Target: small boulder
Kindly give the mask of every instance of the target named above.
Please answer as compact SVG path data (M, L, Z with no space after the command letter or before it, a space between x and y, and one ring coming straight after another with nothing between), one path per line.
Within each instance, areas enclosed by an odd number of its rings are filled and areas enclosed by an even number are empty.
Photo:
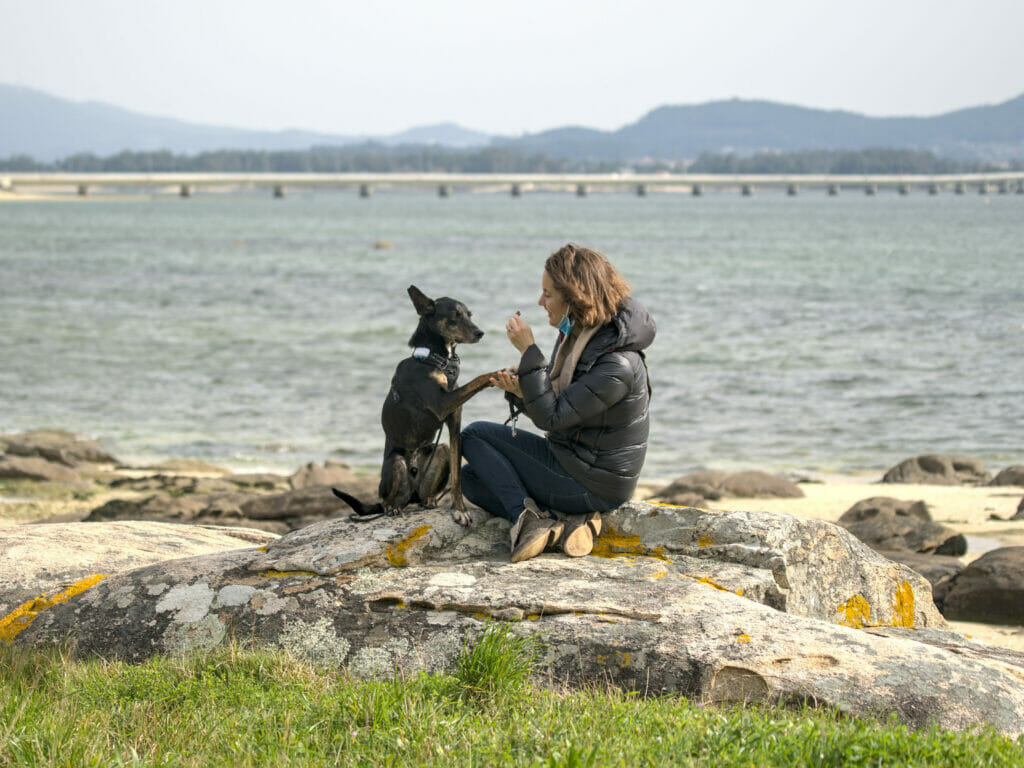
M842 525L865 521L879 515L888 516L914 517L927 522L933 521L927 505L924 500L910 501L902 500L891 497L878 496L860 500L847 510L840 518L838 522Z
M712 470L705 470L683 476L655 492L651 497L675 504L698 506L692 502L699 496L701 500L718 500L725 496L740 498L797 498L805 496L803 492L794 482L786 478L759 471L746 471L734 473Z
M943 609L946 617L951 620L1014 625L1024 624L1024 546L998 548L986 553L965 567L951 582L944 600Z
M0 478L9 479L19 479L49 482L72 482L79 479L78 473L64 464L50 461L46 459L34 456L8 455L0 456Z
M874 497L858 502L841 516L838 523L861 541L878 550L919 552L957 556L964 554L967 549L966 538L947 526L931 521L926 505L922 502L909 502L887 497Z
M70 467L76 467L82 464L119 464L117 459L99 447L95 441L69 432L58 430L38 430L11 435L0 435L0 445L6 454L10 455L41 458Z
M888 470L883 477L882 483L897 483L943 485L982 485L991 481L991 476L981 461L967 457L939 455L924 455L907 459Z
M1001 470L989 484L992 486L1000 486L1004 485L1024 487L1024 465L1014 465Z
M356 477L347 463L327 459L322 467L315 463L311 462L298 470L289 479L289 483L292 489L299 489L317 485L330 486L347 486L355 481Z

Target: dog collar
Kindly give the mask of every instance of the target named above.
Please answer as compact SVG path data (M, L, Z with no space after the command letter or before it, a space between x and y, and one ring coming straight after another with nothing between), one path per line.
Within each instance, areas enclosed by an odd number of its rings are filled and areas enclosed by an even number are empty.
M413 350L412 355L413 357L420 360L427 358L431 355L430 349L426 347L417 347Z

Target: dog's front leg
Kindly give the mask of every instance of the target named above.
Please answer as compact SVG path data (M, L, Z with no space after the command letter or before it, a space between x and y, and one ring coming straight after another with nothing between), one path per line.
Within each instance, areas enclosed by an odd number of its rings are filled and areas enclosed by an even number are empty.
M498 372L491 372L479 375L464 385L444 394L438 404L435 414L440 419L446 420L459 409L472 397L484 389L491 386L490 381Z
M461 525L468 526L472 523L472 515L466 511L461 488L461 405L452 414L447 417L446 422L449 434L449 452L452 508L451 513L454 520Z

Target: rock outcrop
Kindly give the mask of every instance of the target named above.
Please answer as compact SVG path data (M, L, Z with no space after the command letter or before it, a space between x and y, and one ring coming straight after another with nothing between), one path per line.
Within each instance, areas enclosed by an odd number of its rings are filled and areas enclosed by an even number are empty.
M798 485L787 478L759 471L745 471L733 473L714 470L705 470L683 476L655 492L650 498L681 505L701 500L717 500L723 497L744 498L799 498L805 495Z
M945 616L953 620L1016 625L1024 624L1024 546L998 548L988 552L966 566L961 572L951 579L943 599L943 608Z
M963 535L945 525L933 522L926 504L922 501L909 501L888 497L873 497L857 502L841 516L838 522L860 540L875 549L890 551L902 551L957 556L965 554L967 550L967 541Z
M266 544L276 539L275 535L256 530L222 527L185 526L158 522L111 522L91 524L22 525L0 529L0 615L6 615L23 603L97 574L110 575L144 567L159 562Z
M946 485L982 485L988 483L992 478L981 461L968 457L940 455L924 455L907 459L888 470L882 478L882 483L896 483Z
M309 525L265 546L164 562L99 579L56 585L41 611L16 626L5 619L12 642L27 644L71 642L79 651L138 660L155 653L212 647L230 639L281 646L327 666L343 666L359 677L389 677L396 672L448 670L468 638L490 621L506 621L515 633L539 636L544 648L543 675L572 684L603 681L646 693L676 692L710 701L812 701L854 714L897 715L906 723L959 729L986 723L1011 736L1024 731L1024 655L975 643L950 631L930 600L930 586L918 573L878 555L836 525L771 513L719 512L630 503L605 517L605 529L591 557L572 559L551 553L517 565L508 561L507 522L475 512L474 526L464 530L441 510L416 511L369 526L342 518Z

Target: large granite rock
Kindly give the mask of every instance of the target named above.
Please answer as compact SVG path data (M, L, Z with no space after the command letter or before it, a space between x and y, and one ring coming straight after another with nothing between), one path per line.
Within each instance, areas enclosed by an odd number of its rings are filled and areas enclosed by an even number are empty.
M967 550L967 542L964 536L948 526L933 522L926 504L922 501L910 501L887 497L872 497L857 502L842 515L838 522L860 540L877 550L902 551L957 556L965 554Z
M799 498L805 495L798 485L787 478L759 471L745 471L732 473L716 470L704 470L680 477L668 485L656 491L650 498L676 504L684 504L696 499L717 500L724 496L738 498Z
M882 483L898 483L944 485L980 485L988 483L992 477L981 461L969 457L938 455L923 455L905 460L888 470L882 478Z
M164 562L102 578L56 584L31 616L0 620L12 642L23 644L72 643L79 651L139 660L153 654L217 646L230 638L282 647L330 667L343 666L358 677L389 677L396 672L448 670L466 641L489 621L507 621L514 632L539 637L545 649L542 674L574 685L609 681L628 689L654 693L676 692L710 701L809 700L854 714L897 715L906 723L959 729L985 723L1014 736L1024 731L1024 655L975 643L948 630L931 602L928 582L908 568L881 557L835 525L762 512L711 512L632 503L608 515L593 555L575 560L551 553L517 565L508 562L508 523L476 512L472 528L462 529L441 509L415 512L369 525L336 519L305 527L265 546Z
M268 544L278 537L261 531L237 528L189 526L155 522L110 522L89 524L53 524L12 526L0 529L0 615L6 615L24 602L99 573L107 575L124 572L167 560L208 554L247 546Z
M987 552L969 564L951 580L945 593L943 609L946 617L953 620L1016 625L1024 625L1024 546L1001 548Z
M7 479L17 479L47 482L70 483L76 481L80 478L78 473L64 464L52 461L36 456L2 455L0 459L0 478Z
M1015 465L1003 469L994 477L990 483L993 486L1000 486L1004 485L1024 487L1024 465Z

